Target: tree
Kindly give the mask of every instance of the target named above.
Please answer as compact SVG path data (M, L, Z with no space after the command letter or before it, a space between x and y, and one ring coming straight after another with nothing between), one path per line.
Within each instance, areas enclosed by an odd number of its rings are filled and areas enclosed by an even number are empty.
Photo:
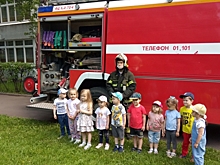
M16 3L15 8L17 12L18 10L19 14L21 14L23 18L28 18L29 22L30 20L29 32L26 32L25 35L27 35L31 37L31 38L35 38L36 37L37 23L37 9L40 3L40 1L38 0L0 0L0 7L2 4L11 3Z

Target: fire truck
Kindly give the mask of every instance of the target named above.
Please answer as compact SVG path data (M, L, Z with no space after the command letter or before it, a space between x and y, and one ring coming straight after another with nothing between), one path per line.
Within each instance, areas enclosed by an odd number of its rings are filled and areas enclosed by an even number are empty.
M32 98L32 101L45 97L48 101L53 99L56 95L59 87L68 88L77 88L79 92L83 89L90 89L94 100L102 94L108 96L105 86L107 78L111 72L115 70L115 56L119 53L124 53L128 58L129 70L134 73L137 85L137 92L142 93L142 99L141 104L149 111L153 101L159 100L165 105L165 100L171 96L178 98L180 94L187 92L192 92L195 96L194 104L198 103L202 103L206 105L208 110L207 113L209 123L220 124L220 69L219 65L220 59L220 13L219 15L220 4L220 0L127 0L103 1L57 1L48 1L38 9L38 27L36 59L37 75L36 79L28 77L24 82L25 89L30 92L36 91L38 96ZM29 107L46 108L50 103L41 102L29 105ZM179 107L182 106L182 102L179 98Z

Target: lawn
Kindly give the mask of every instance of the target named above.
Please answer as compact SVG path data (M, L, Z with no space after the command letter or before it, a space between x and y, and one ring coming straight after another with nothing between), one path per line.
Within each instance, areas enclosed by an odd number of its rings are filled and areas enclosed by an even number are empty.
M147 153L148 147L149 146L146 137L144 140L143 150L141 154L131 152L132 144L132 140L125 140L125 153L112 153L113 145L113 137L110 138L110 144L111 146L109 151L105 151L103 148L98 150L95 147L98 141L98 136L97 131L93 133L92 143L93 147L86 151L82 148L70 143L67 137L60 140L56 140L59 134L59 125L56 123L45 122L27 119L16 118L0 115L0 123L1 127L0 132L0 146L1 152L0 165L18 165L22 164L29 165L84 165L102 165L106 164L115 165L130 165L134 164L141 165L193 165L189 162L190 156L186 159L179 159L178 157L170 159L171 158L166 157L166 145L164 141L160 141L159 154L157 155ZM220 165L220 152L211 148L208 148L205 156L205 165ZM180 151L180 143L178 146L178 155Z

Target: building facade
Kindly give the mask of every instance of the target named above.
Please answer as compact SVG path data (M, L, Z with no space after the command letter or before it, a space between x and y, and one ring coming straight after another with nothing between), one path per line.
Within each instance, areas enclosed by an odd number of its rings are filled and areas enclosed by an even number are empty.
M30 38L28 35L25 35L25 32L29 32L29 29L30 23L28 20L30 17L30 15L26 15L24 19L23 17L16 9L16 3L7 3L5 4L0 4L0 62L20 62L31 63L35 63L35 50L36 46L35 43L35 39Z

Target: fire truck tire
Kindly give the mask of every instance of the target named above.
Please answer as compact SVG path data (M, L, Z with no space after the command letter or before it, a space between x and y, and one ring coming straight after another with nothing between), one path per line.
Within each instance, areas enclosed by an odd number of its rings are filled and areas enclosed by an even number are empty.
M23 83L23 87L26 92L33 94L35 91L35 82L37 81L34 77L30 76L28 76L24 79Z

